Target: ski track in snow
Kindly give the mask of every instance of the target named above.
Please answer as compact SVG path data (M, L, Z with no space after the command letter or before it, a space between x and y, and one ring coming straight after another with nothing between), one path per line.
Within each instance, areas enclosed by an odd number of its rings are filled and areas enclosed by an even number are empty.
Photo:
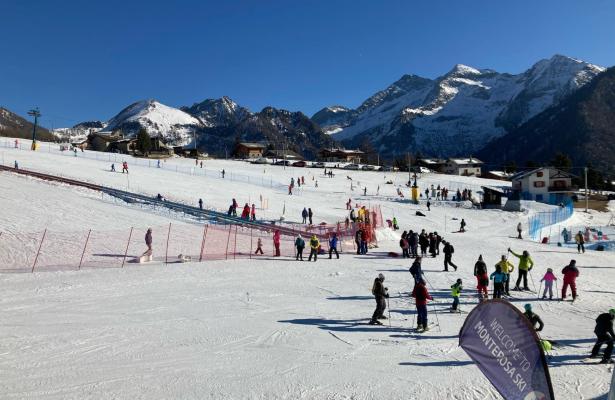
M615 278L612 252L582 254L511 238L517 222L526 223L528 214L469 210L436 203L425 218L413 214L424 206L395 201L396 185L383 185L385 175L401 186L408 174L344 171L331 180L319 177L319 189L306 185L302 197L291 197L254 185L137 167L131 168L131 187L165 191L188 203L201 196L213 208L225 208L232 197L245 202L263 195L270 202L265 217L279 217L284 202L290 220L306 206L312 207L319 219L334 221L345 216L344 203L350 195L360 203L382 204L384 219L397 216L402 229L435 229L453 243L458 272L443 272L443 256L424 259L424 270L436 302L428 307L432 330L419 335L409 329L416 324L408 260L385 257L388 251L398 251L398 232L383 232L380 247L361 257L348 247L340 260L321 258L315 263L273 260L244 260L164 265L158 261L148 265L28 274L0 274L0 356L0 399L69 399L106 398L129 399L231 399L244 398L291 399L497 399L501 398L459 347L457 336L466 314L449 313L451 284L459 277L464 280L460 309L470 311L477 303L472 266L480 253L491 268L509 246L516 250L529 249L536 263L532 276L536 285L548 267L558 273L571 258L576 258L581 271L578 284L580 298L576 303L537 300L535 293L513 292L517 308L529 301L546 323L542 336L562 343L553 350L549 365L558 399L593 399L606 393L611 378L605 366L582 363L593 344L594 317L613 306L615 293L609 285ZM65 232L89 229L116 230L128 227L182 223L177 215L110 203L92 192L0 172L1 230L12 232L40 232L44 228ZM6 162L17 158L22 166L124 188L126 177L106 172L106 162L0 148ZM375 305L370 289L374 278L381 271L386 277L392 319L381 326L367 326ZM371 188L381 184L381 196L356 196L339 190L347 174ZM207 160L207 166L259 177L264 169L246 163ZM267 174L282 180L320 174L319 170L269 167ZM570 222L606 224L610 214L576 213ZM427 174L418 184L450 182L454 177ZM468 222L469 232L451 235L462 217ZM30 263L25 252L12 249L7 256ZM472 186L490 182L472 178L458 178ZM167 160L167 164L189 164L190 160ZM49 250L63 255L65 247Z

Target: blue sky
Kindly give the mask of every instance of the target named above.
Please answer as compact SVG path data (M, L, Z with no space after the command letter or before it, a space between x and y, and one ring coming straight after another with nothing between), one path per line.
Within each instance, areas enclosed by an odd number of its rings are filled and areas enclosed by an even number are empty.
M366 98L408 73L434 77L444 74L457 63L515 73L525 70L538 60L557 53L571 56L604 66L615 66L615 2L609 0L473 1L467 0L431 1L266 1L139 1L127 0L83 1L3 0L0 9L0 105L22 115L30 108L39 106L43 115L42 124L49 127L69 126L84 120L109 118L133 101L153 97L170 106L179 106L227 95L240 104L257 111L268 105L312 114L324 106L336 104L356 107Z

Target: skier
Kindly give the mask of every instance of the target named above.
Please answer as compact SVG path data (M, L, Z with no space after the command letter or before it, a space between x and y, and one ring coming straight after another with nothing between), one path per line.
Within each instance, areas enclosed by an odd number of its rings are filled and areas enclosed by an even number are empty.
M505 274L502 271L500 266L496 264L496 271L490 275L490 280L494 280L493 299L501 298L502 294L504 290L504 284L507 278Z
M288 195L292 195L292 193L293 185L288 185Z
M459 232L465 232L465 228L466 224L465 219L464 221L463 217L460 223L460 227Z
M564 275L562 291L562 300L565 300L567 294L566 294L568 286L570 286L572 292L573 302L577 298L576 285L576 279L579 275L579 271L576 265L576 260L571 260L569 264L561 270Z
M361 243L362 229L358 229L355 233L355 242L357 250L357 254L361 254Z
M581 231L577 231L579 232L575 235L575 240L577 244L577 247L578 253L585 253L585 249L584 246L585 240L583 235Z
M596 319L596 325L594 332L597 337L596 343L592 349L590 357L594 358L598 356L600 349L603 344L607 345L600 363L613 363L611 356L613 350L613 346L615 338L615 334L613 330L613 321L615 318L615 309L610 309L608 313L600 314Z
M308 258L308 262L312 260L312 255L314 258L314 262L318 261L317 260L318 251L320 246L320 243L318 239L314 233L311 238L309 243L310 245L310 254Z
M368 245L367 234L366 230L361 230L361 254L367 254L368 250Z
M544 291L542 297L542 299L546 299L547 291L549 291L549 300L552 300L553 294L553 282L557 280L557 278L553 273L553 269L551 268L547 268L547 271L541 280L541 282L544 282Z
M443 241L444 245L443 250L444 256L445 254L444 261L444 271L448 271L448 266L450 265L454 268L455 272L457 270L457 266L452 262L452 255L454 252L454 246L447 241Z
M508 252L515 256L515 257L519 258L518 271L518 278L515 287L512 289L517 291L522 290L530 290L527 283L527 276L528 272L534 267L534 263L530 256L529 252L526 250L523 251L522 255L517 254L508 247ZM520 285L522 278L524 285L523 289L520 289L519 285Z
M462 279L457 279L456 283L451 286L451 292L453 299L453 303L451 307L452 312L453 311L457 311L459 303L459 299L462 288Z
M421 279L423 274L421 264L422 257L416 257L413 263L409 269L409 271L411 274L414 280L414 284L416 285L420 279Z
M126 161L125 160L122 164L122 173L126 172L128 175L128 165Z
M157 168L161 168L161 163L160 159L158 160L157 161Z
M352 206L351 205L352 200L350 197L348 201L346 204L346 210L352 210Z
M407 233L408 232L404 231L401 236L400 240L399 245L402 250L402 258L409 258L408 248L409 248L407 237Z
M256 220L256 208L254 202L251 207L251 220L254 221Z
M280 235L280 231L276 229L273 236L274 247L275 249L275 253L274 257L280 257L280 242L281 238Z
M364 196L366 196L367 192L367 187L364 187Z
M303 261L303 251L305 247L305 242L301 235L299 234L296 239L295 241L296 253L296 260L299 261Z
M524 309L525 309L524 315L530 322L530 323L537 333L538 332L543 330L544 324L540 317L532 311L532 307L529 303L524 305ZM536 324L538 324L538 327L536 327Z
M418 236L414 231L410 230L407 236L411 252L411 256L414 258L418 257Z
M224 180L225 176L225 171L226 170L222 169L221 174L221 175Z
M330 238L329 241L329 259L332 259L332 255L334 252L337 258L338 260L339 258L339 254L337 250L337 245L338 241L337 234L334 232Z
M562 235L566 244L569 242L570 238L570 232L564 227L562 231Z
M233 198L232 201L232 214L233 216L237 216L237 212L238 204L235 198Z
M392 223L393 227L394 230L398 230L399 228L398 223L396 217L393 217Z
M426 204L428 212L429 210L430 212L430 208L431 204L429 200L427 200Z
M377 278L375 278L372 288L372 294L374 295L376 302L376 308L369 323L371 325L383 325L378 319L386 319L384 312L386 308L386 300L389 296L388 292L388 288L384 287L383 283L385 279L384 275L380 273Z
M436 238L433 233L429 233L428 239L429 241L429 252L431 255L431 256L435 258L436 256L436 245L437 243Z
M203 209L203 201L200 197L198 201L199 209L203 210L201 209Z
M440 254L440 250L439 247L443 239L442 238L437 232L438 231L434 231L434 235L436 238L436 255L438 255Z
M313 220L312 219L313 217L313 213L311 208L308 208L308 213L309 225L312 225L313 224Z
M305 224L307 223L308 212L305 206L301 214L302 218L302 223Z
M145 242L147 246L147 252L151 253L152 251L152 229L150 226L147 231L145 237Z
M486 263L483 260L482 255L480 255L474 267L474 275L477 280L477 286L479 301L486 300L488 299L488 289L489 280Z
M250 212L250 207L247 202L246 204L245 202L241 215L241 219L249 220Z
M262 256L264 254L262 248L262 239L259 237L257 241L257 248L255 252L255 254L259 254L259 252Z
M111 165L111 172L116 172L115 166L113 162Z
M522 225L520 221L517 226L517 230L518 234L517 238L519 239L523 239L522 236Z
M415 299L415 301L417 312L417 332L423 332L429 330L428 322L427 301L429 300L433 300L433 298L429 293L425 285L425 281L421 278L420 278L417 283L413 290L412 295Z
M19 165L17 160L15 160L14 163L14 169L18 170L19 169Z
M427 249L429 245L429 241L427 235L423 229L421 233L419 236L419 243L421 251L421 256L424 257L427 255Z
M514 265L510 263L507 259L506 255L502 255L500 261L495 265L499 265L503 273L507 275L507 278L505 283L504 292L507 296L510 296L509 290L510 282L510 273L514 271Z

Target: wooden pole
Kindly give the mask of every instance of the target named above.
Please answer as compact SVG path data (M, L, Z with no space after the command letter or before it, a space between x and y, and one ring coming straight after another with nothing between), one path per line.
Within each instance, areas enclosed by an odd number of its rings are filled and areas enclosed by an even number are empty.
M168 262L168 248L170 236L171 227L171 223L169 223L168 235L167 238L165 254L165 264L169 263Z
M199 262L201 262L203 258L203 255L205 243L208 227L207 223L204 227L204 231L203 236L201 248L199 259Z
M81 257L78 268L78 270L80 270L82 263L86 250L89 239L91 232L91 228L88 232L86 239L86 240Z
M227 238L226 250L225 253L225 259L228 259L228 249L230 238L230 237L232 226L233 225L229 224L229 230Z
M253 242L253 227L250 227L250 251L249 256L250 260L252 258Z
M45 228L37 253L34 260L31 272L33 273L39 256L41 248L45 238L47 229Z
M133 227L131 227L129 234L129 239L128 237L127 245L125 251L125 253L123 259L121 268L125 267L124 266L127 255L128 250L132 234L133 230Z

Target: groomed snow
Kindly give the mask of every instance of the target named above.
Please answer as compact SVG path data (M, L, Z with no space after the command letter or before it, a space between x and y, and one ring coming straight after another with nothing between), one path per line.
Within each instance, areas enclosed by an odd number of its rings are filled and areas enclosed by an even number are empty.
M265 257L249 260L166 265L158 264L91 270L0 275L0 355L0 399L63 399L106 398L127 399L297 399L499 399L497 393L456 343L464 315L449 314L450 286L458 277L465 281L461 307L468 311L476 304L472 267L481 253L490 268L510 245L515 250L529 249L537 265L531 274L536 285L548 266L558 272L572 257L578 260L580 299L576 304L538 301L532 293L518 293L514 304L520 308L528 301L547 324L541 336L561 342L549 363L557 399L592 399L605 395L611 378L605 366L582 364L593 343L594 317L614 306L614 253L592 251L579 256L574 251L511 238L519 221L526 225L528 214L464 209L435 203L430 212L395 198L396 185L384 185L384 175L401 185L408 175L340 170L334 179L324 179L321 170L273 167L228 161L206 161L207 168L278 180L305 175L307 184L300 196L291 196L260 185L173 172L171 165L189 166L192 160L169 160L163 169L131 166L130 170L130 189L191 201L202 195L207 206L224 208L233 196L241 203L262 195L269 199L268 217L280 216L284 201L291 220L307 205L314 209L319 220L333 221L345 216L344 203L350 196L359 203L381 204L385 218L397 217L402 228L436 230L455 245L454 261L460 266L458 272L442 272L442 258L426 259L423 266L437 304L429 308L431 321L441 325L420 336L409 331L415 313L407 294L410 289L409 262L385 256L390 251L398 251L398 232L380 231L380 247L363 256L345 252L339 260L320 259L315 263ZM71 230L85 224L121 228L130 222L163 223L166 217L130 207L109 204L92 193L4 173L0 173L0 218L13 230L34 231L46 226ZM33 168L126 189L126 175L108 173L108 162L45 152L35 152L0 148L5 166L17 159L23 168ZM374 277L382 271L391 294L391 328L365 325L375 306L370 290ZM428 174L418 184L458 182L497 185L499 181ZM574 215L577 223L608 222L609 214ZM346 175L368 186L368 196L351 193ZM460 218L466 219L468 232L455 234ZM414 216L418 208L428 216ZM320 182L316 189L312 176ZM380 195L374 193L379 183Z

